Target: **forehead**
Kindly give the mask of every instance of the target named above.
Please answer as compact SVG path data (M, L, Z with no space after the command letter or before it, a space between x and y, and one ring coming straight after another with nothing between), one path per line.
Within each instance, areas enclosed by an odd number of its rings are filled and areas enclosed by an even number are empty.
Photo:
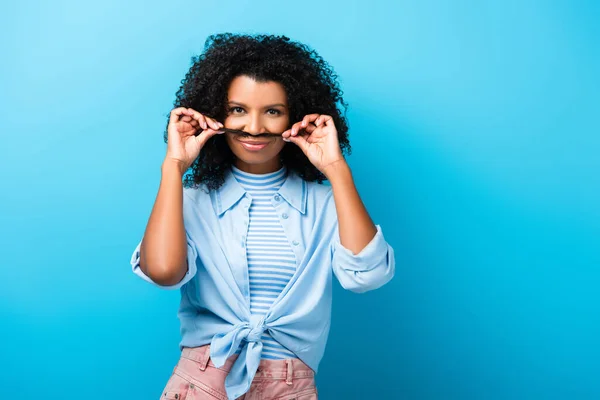
M247 76L243 75L233 79L229 87L228 94L228 100L234 102L238 102L254 106L259 106L263 104L267 104L282 103L287 104L287 96L284 88L280 83L272 81L259 82Z

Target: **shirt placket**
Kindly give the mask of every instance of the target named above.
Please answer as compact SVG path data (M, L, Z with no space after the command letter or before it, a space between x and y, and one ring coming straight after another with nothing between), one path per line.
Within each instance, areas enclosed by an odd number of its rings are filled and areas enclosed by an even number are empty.
M280 194L276 194L272 199L272 203L275 208L282 226L285 234L295 255L296 261L296 268L302 259L304 252L304 245L301 240L300 219L300 214L297 210L290 206Z
M249 210L252 202L252 198L250 194L246 193L244 197L237 206L235 206L238 212L234 213L241 222L233 225L239 227L234 240L229 244L235 252L236 265L243 266L240 268L235 268L235 278L239 288L247 302L248 310L250 306L250 298L249 277L247 255L247 238L249 226Z

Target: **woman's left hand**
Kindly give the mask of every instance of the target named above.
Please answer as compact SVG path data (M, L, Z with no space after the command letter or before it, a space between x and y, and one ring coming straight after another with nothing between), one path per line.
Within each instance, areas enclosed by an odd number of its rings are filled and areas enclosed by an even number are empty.
M304 117L302 121L293 124L291 128L283 132L282 136L285 141L289 141L297 145L303 152L308 157L309 161L325 175L328 167L340 162L345 162L344 158L339 145L337 129L331 116L320 114L309 114ZM299 134L300 130L304 130L306 134Z

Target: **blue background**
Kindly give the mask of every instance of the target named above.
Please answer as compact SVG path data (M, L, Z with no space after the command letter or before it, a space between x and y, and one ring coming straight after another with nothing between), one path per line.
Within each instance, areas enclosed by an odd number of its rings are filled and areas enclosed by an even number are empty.
M322 399L600 399L600 190L599 169L600 7L595 1L312 1L290 3L273 1L183 2L104 1L89 3L71 1L2 3L0 85L2 115L0 225L0 398L157 399L179 356L178 291L160 291L132 274L128 260L143 231L157 192L166 146L161 138L179 83L209 34L224 31L285 34L315 48L337 70L348 102L353 154L349 159L360 195L397 253L397 275L391 283L377 291L358 296L335 286L333 328L317 380Z

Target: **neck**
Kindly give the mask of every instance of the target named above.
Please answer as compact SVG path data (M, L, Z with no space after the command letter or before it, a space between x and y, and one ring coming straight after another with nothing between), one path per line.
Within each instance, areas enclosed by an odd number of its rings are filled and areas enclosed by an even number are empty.
M244 172L255 174L266 174L278 171L282 168L282 164L277 157L269 162L261 164L249 164L242 161L238 159L234 162L235 167Z

